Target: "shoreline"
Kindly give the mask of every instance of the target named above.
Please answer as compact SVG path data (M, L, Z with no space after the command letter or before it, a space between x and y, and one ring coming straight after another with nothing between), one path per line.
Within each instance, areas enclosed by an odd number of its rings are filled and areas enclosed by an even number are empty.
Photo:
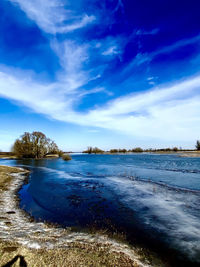
M46 224L42 222L36 222L24 211L19 208L19 201L17 193L23 184L29 172L21 168L5 167L0 167L0 172L2 168L9 169L8 176L9 181L6 189L0 191L0 215L1 219L0 228L0 240L1 262L5 264L8 262L8 259L12 259L18 254L23 254L25 259L27 258L30 262L35 262L39 256L38 262L44 260L44 259L59 254L57 261L65 259L66 266L75 266L70 264L70 263L74 257L73 261L82 261L85 265L83 266L92 266L88 264L96 264L96 266L103 266L100 264L107 263L104 266L112 266L113 262L115 262L115 266L151 266L149 259L145 258L141 253L137 253L137 249L133 248L123 243L114 240L105 235L93 234L74 232L67 228L58 227ZM156 260L158 266L167 266L160 263L160 260L151 258L153 266ZM54 266L49 263L48 266ZM46 266L38 264L37 266ZM42 252L41 256L39 252Z
M73 152L68 154L73 155L77 154L82 155L104 155L146 155L144 154L149 155L171 155L180 157L191 158L200 158L200 151L194 150L192 151L188 150L185 151L176 151L178 152L170 151L152 151L144 152L146 151L140 152L131 152L119 153L121 152L113 153L108 152L96 153L82 153L84 152L79 153ZM1 155L0 153L0 159L5 160L16 160L18 159L16 156L12 155L13 156L5 155ZM57 155L49 155L42 159L57 159L60 157ZM38 160L40 160L39 158Z
M176 151L178 152L170 151L152 151L145 152L145 151L143 152L131 152L119 153L121 152L113 153L108 152L100 153L91 153L91 155L143 155L147 154L154 155L175 155L181 157L195 157L199 158L200 156L200 151ZM79 153L85 155L86 154L88 155L90 153ZM71 153L72 155L74 154L72 153Z

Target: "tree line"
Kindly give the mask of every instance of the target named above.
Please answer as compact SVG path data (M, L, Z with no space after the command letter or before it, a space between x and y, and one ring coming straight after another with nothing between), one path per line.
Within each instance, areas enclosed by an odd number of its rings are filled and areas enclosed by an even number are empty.
M88 149L83 151L83 153L94 154L111 153L111 154L118 153L130 153L130 152L134 153L151 152L166 151L173 151L175 152L180 150L176 147L172 148L156 149L143 149L140 147L136 147L132 149L124 149L126 148L120 149L110 149L109 151L105 151L97 147L88 147Z
M123 148L124 149L119 149L113 148L115 149L110 149L109 151L105 151L97 147L91 147L91 146L86 149L88 150L84 150L83 153L94 154L98 154L109 153L113 154L118 153L134 153L151 152L171 152L186 151L190 151L187 149L182 149L181 147L179 148L177 147L156 149L151 148L147 149L143 149L140 147L136 147L131 149L127 149ZM200 151L200 140L197 140L195 146L196 150ZM193 151L192 149L191 151Z

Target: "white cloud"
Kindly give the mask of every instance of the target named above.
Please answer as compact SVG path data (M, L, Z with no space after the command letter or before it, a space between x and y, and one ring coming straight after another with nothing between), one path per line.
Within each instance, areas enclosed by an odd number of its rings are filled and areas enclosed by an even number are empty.
M154 79L154 77L148 77L147 80L150 81Z
M160 29L156 28L154 29L153 29L149 31L141 30L141 29L136 31L136 35L155 35L160 31L158 30Z
M116 46L112 46L110 47L106 50L102 52L102 55L107 56L111 56L117 54L119 54L120 53L117 48Z
M136 94L130 95L123 97L117 99L108 104L107 107L104 107L103 110L99 110L96 112L102 112L103 115L107 114L112 115L126 114L132 112L144 111L146 109L157 104L161 104L168 103L172 101L181 99L190 98L192 94L200 94L200 76L192 79L184 81L168 87L160 89L161 88L156 88L153 90L143 93Z
M170 53L179 49L185 46L192 44L199 43L200 39L200 35L198 35L192 38L184 39L183 39L176 42L172 44L156 50L150 53L141 53L139 52L136 56L124 70L124 72L129 71L134 67L142 64L151 62L153 59L160 55L165 54L170 54Z
M103 87L98 87L88 90L83 90L79 95L79 97L82 97L88 95L99 93L104 93L110 96L114 95L113 94L113 93L107 90Z
M199 107L200 99L200 77L194 78L172 86L161 89L158 88L145 93L141 93L137 95L129 95L115 100L109 103L105 106L103 108L91 111L86 115L91 124L93 123L97 126L117 130L128 134L134 136L149 138L157 138L165 140L186 140L198 138L198 136L200 129L200 111Z
M52 48L60 59L60 63L62 67L62 72L61 70L59 74L58 77L61 82L65 84L65 91L66 89L69 93L69 90L73 90L80 87L84 84L88 82L91 78L88 72L84 71L83 70L82 65L87 63L88 55L88 45L86 44L79 45L74 42L70 40L67 40L60 43L55 39L51 44Z
M93 15L89 16L86 14L74 14L73 10L71 10L68 3L66 5L66 1L60 0L10 0L13 4L18 4L22 10L26 13L28 17L32 20L44 31L48 33L54 34L59 33L65 33L73 31L82 28L91 23L96 19Z
M108 36L104 38L96 40L93 40L93 42L91 42L91 47L92 45L94 49L95 47L95 52L99 54L99 56L108 56L108 59L111 60L113 56L118 56L120 59L124 48L126 45L126 39L121 35L119 35L114 37L112 36Z
M44 114L58 120L75 123L80 125L105 128L120 132L137 137L152 138L157 138L161 140L176 141L185 141L199 138L200 126L200 111L199 107L200 101L200 76L163 88L156 88L147 92L143 92L129 95L119 98L105 104L100 108L93 109L86 113L75 112L74 108L74 104L81 100L84 94L81 95L79 90L69 88L63 83L59 82L45 85L37 83L25 74L24 79L5 72L0 72L0 95L6 98L12 99L30 108L35 112Z
M74 30L82 28L91 23L94 21L95 21L95 16L91 15L93 16L89 16L86 14L84 14L81 19L82 20L78 20L73 24L67 25L62 27L59 32L67 32L74 31Z
M155 86L157 77L148 77L147 80L148 84L153 85Z
M28 74L24 73L26 78L22 79L21 77L16 77L11 74L3 72L0 72L0 95L10 99L13 99L31 108L35 111L40 113L40 112L45 114L50 115L54 113L58 113L70 105L73 97L65 99L63 91L56 90L59 84L41 84L34 82ZM56 100L60 103L56 106Z

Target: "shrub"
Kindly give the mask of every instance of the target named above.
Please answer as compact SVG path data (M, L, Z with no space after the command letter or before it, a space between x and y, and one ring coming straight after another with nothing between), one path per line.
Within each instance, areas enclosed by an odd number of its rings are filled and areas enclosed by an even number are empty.
M92 147L88 147L88 149L82 152L85 153L92 154L93 148Z
M133 152L138 153L142 153L143 151L143 149L139 147L135 147L137 148L133 148L132 151Z
M105 152L97 147L96 147L92 149L94 150L92 152L96 154Z
M62 157L64 153L63 153L62 149L61 151L60 149L58 153L59 157Z
M196 148L199 152L200 150L200 141L198 139L196 142Z
M125 149L119 149L119 153L127 153L127 150Z
M118 153L119 152L118 149L112 149L111 148L110 153Z
M62 157L63 160L68 161L72 159L70 155L68 154L63 154Z

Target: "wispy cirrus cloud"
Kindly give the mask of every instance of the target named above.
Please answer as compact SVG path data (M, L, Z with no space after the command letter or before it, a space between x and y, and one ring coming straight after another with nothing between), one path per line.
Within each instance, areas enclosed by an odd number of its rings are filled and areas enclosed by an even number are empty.
M117 47L116 46L112 46L110 47L106 50L102 52L102 55L106 56L110 56L115 55L120 53L117 49Z
M62 68L59 72L58 74L58 78L60 82L65 83L66 90L69 91L74 90L80 87L85 84L90 80L90 76L88 72L83 68L83 64L86 64L86 62L89 56L88 53L88 44L78 44L75 42L71 40L67 40L60 42L59 42L55 39L51 42L51 46L57 55L60 61Z
M157 28L153 29L148 31L139 29L140 30L137 30L135 34L138 35L156 35L159 31L159 29Z
M91 15L83 14L78 14L70 8L69 4L63 0L50 0L52 1L44 0L9 0L13 3L17 4L27 15L30 19L37 23L38 26L44 31L51 34L71 32L75 30L80 29L95 21L95 16Z
M197 44L199 43L200 39L200 35L198 35L196 36L191 38L183 39L169 45L165 46L150 53L143 53L139 52L136 56L127 67L125 70L125 71L133 67L134 66L140 65L142 64L151 62L154 58L163 54L169 54L174 51L178 50L188 45Z

